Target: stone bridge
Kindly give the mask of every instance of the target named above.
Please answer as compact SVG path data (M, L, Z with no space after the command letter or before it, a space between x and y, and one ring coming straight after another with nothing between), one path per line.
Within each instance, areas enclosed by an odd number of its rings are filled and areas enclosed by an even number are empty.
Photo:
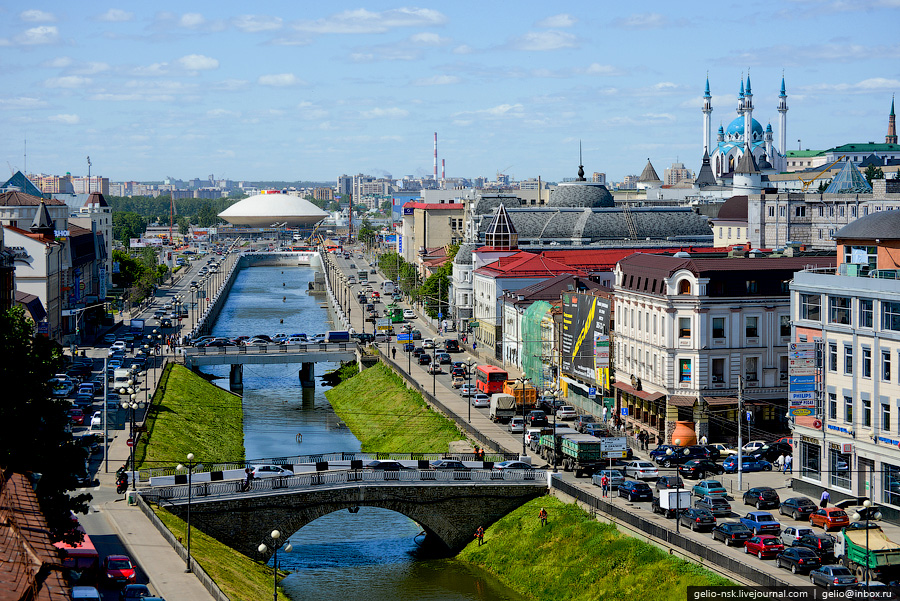
M358 472L348 471L335 479L334 472L285 478L280 487L277 478L255 481L253 491L239 492L241 481L222 482L217 485L193 485L190 504L190 524L223 543L251 557L259 556L257 548L274 528L280 530L286 538L307 524L334 511L347 510L354 511L363 506L379 507L403 514L421 526L426 535L424 544L436 553L456 553L471 541L478 526L486 527L530 500L545 495L548 489L546 472L536 470L519 473L490 471L454 472L404 470L400 472ZM157 500L162 506L183 519L187 518L188 504L186 486L174 486L143 493L148 500ZM299 477L311 483L303 486L292 485ZM202 492L216 486L224 487L206 496ZM317 478L326 478L321 484L315 484Z

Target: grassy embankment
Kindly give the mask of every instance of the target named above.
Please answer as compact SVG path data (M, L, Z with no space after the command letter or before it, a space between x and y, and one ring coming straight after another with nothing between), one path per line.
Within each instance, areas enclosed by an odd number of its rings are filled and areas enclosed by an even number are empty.
M217 387L182 366L170 365L163 374L147 422L146 444L141 444L136 451L136 462L139 467L174 465L186 461L187 453L194 453L196 461L242 461L244 457L243 436L243 413L240 397ZM254 601L272 596L272 569L222 544L192 527L191 554L228 597L234 601ZM158 506L155 510L157 516L176 537L186 541L186 523Z
M657 547L619 533L614 526L597 522L575 504L568 505L553 497L543 497L525 505L486 529L485 546L479 547L473 541L455 560L477 565L493 573L505 584L530 599L574 600L585 599L685 599L687 586L734 584L700 566L667 554ZM406 388L401 379L380 363L325 393L337 412L369 452L447 450L447 444L461 436L451 421L428 408L419 394ZM540 507L548 508L551 524L542 529L536 516Z

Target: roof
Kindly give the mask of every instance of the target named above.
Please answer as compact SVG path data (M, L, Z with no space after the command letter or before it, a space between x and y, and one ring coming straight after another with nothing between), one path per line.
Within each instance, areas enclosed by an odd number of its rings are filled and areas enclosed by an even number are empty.
M620 260L635 253L637 249L633 248L605 248L601 249L544 250L541 254L547 257L588 272L611 271ZM698 248L690 247L684 247L654 248L642 249L638 252L653 254L673 254L680 251L697 252L714 252L719 249L711 248Z
M462 243L459 248L454 258L454 264L471 266L472 262L472 252L479 246L474 243Z
M808 158L820 156L824 156L827 151L821 150L788 150L786 153L786 158Z
M460 210L464 209L464 203L460 202L431 203L430 203L410 201L404 204L403 208L430 210Z
M47 237L40 233L36 233L13 226L3 226L5 230L30 238L38 242L48 245L57 245L59 244L53 237Z
M521 251L509 256L501 258L476 270L476 274L498 278L523 277L551 277L563 273L568 273L585 277L587 273L560 262L529 252Z
M865 177L859 170L852 161L848 160L844 163L839 173L834 177L825 190L825 194L835 194L858 193L868 194L872 193L872 189Z
M244 199L223 210L218 216L234 225L243 225L253 227L265 227L274 223L285 222L290 227L313 224L321 221L329 215L312 203L300 197L284 194L259 194Z
M48 199L16 190L12 190L4 193L0 193L0 206L32 206L37 207L43 202L48 206L67 206L64 202L52 198Z
M653 401L665 397L665 393L652 392L650 391L638 390L627 383L623 382L614 382L612 386L626 393L648 401Z
M703 396L704 401L709 405L713 406L728 405L735 405L740 401L735 397L721 397Z
M517 290L513 294L516 298L521 295L525 299L521 301L515 300L510 304L524 304L529 305L536 301L542 300L551 301L559 301L561 293L568 291L571 284L574 288L576 276L567 273L563 273L548 279ZM595 290L610 290L586 278L578 278L578 291Z
M713 186L717 185L717 182L711 168L711 164L708 152L705 149L700 171L695 181L695 184L700 187Z
M879 211L873 212L850 223L837 231L834 236L837 241L846 240L900 240L900 211Z
M547 206L562 207L584 207L595 208L615 206L614 199L606 187L599 183L582 181L561 183L552 191Z
M879 152L900 152L900 144L876 143L855 143L851 144L846 144L829 149L827 152L832 153L857 153L864 152L868 153Z
M45 310L39 297L35 295L16 290L15 293L15 304L24 306L35 322L38 323L42 321L47 315Z
M735 174L755 174L759 173L757 165L749 144L747 144L736 168L734 171Z
M98 192L92 192L87 199L84 204L85 207L90 206L109 207L109 206L102 193Z
M12 188L16 188L29 195L40 197L44 196L43 192L29 179L20 171L16 171L3 185L0 185L0 189Z
M637 182L661 182L660 178L648 158L647 164L643 170Z
M697 397L693 396L673 395L668 398L667 404L676 406L687 407L692 407L697 400Z
M720 208L718 213L715 219L748 221L748 196L744 195L738 195L730 198L725 201Z

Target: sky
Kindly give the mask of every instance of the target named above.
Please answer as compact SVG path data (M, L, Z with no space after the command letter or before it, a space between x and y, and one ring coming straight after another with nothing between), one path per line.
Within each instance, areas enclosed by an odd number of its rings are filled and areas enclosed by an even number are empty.
M659 174L676 160L697 172L702 156L702 96L707 75L713 99L712 131L734 119L740 83L750 72L756 119L764 126L770 121L779 140L777 101L783 74L788 95L787 148L824 149L850 142L883 142L893 93L900 92L900 0L758 0L751 2L620 2L452 1L422 4L273 1L261 2L49 2L12 0L0 6L0 144L9 168L37 173L87 175L89 155L92 173L114 181L207 178L333 182L340 173L423 177L433 172L435 131L448 177L495 177L499 171L520 180L539 176L549 182L576 177L580 143L586 173L603 172L612 182L641 172L649 157Z

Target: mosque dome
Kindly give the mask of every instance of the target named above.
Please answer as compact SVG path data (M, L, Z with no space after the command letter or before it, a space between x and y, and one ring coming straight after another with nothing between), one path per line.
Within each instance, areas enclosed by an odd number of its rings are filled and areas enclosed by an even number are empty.
M556 207L597 208L605 208L614 207L614 199L606 187L598 183L581 181L583 182L565 182L560 184L552 191L547 206Z
M744 116L739 116L730 123L725 131L725 135L726 139L738 139L743 140L744 130ZM763 136L763 129L761 125L756 119L752 119L751 128L751 135L754 140L762 140Z
M288 227L294 227L314 224L326 218L328 214L307 200L296 196L275 193L255 195L236 203L218 215L233 225L253 227L265 227L277 223L286 223Z

